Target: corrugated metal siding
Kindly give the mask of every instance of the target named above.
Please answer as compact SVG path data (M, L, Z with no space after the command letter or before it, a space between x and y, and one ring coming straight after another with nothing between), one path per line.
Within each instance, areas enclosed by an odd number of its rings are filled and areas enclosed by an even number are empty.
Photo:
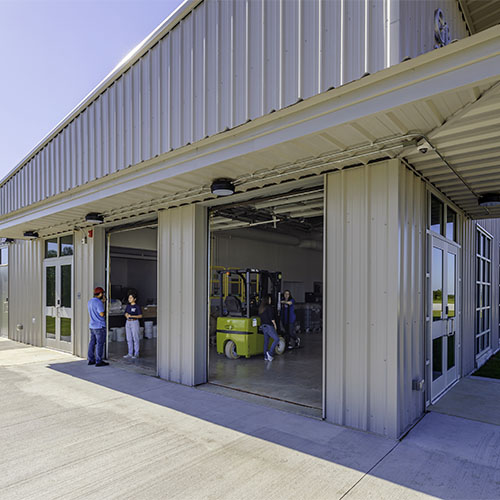
M9 339L37 346L42 346L42 297L43 277L42 254L42 241L37 239L32 241L18 241L10 246L9 257ZM17 325L24 325L21 330L17 330Z
M158 374L161 378L188 385L194 385L206 382L207 376L207 345L208 341L207 318L207 253L208 249L207 222L207 212L205 207L191 205L160 212L158 222L158 259L159 281L158 314Z
M94 228L92 238L86 238L85 243L83 242L82 233L77 231L74 235L74 259L73 268L74 281L73 330L74 334L73 345L73 350L75 355L83 357L87 356L89 336L89 319L87 307L87 303L93 296L93 290L97 285L106 288L105 277L105 233L103 228Z
M325 201L326 229L326 336L325 341L326 363L326 419L335 423L394 437L398 436L398 333L399 281L397 264L400 259L399 254L398 179L401 166L397 160L327 174Z
M500 346L499 317L500 291L499 287L500 271L500 219L488 219L479 221L476 223L479 225L493 236L492 245L491 266L492 264L491 276L492 280L491 309L491 346L493 351L496 351Z
M43 147L0 189L1 213L5 214L85 183L231 128L319 93L361 77L366 71L375 72L386 67L386 0L346 1L333 2L327 0L264 2L245 0L207 0L199 5Z
M476 298L476 221L464 217L462 237L462 340L461 344L462 348L462 375L466 375L472 372L475 367L475 322Z
M499 282L500 278L499 268L500 264L500 220L496 219L482 220L478 222L467 218L463 225L463 316L462 357L462 375L470 374L476 368L475 353L475 322L476 300L476 233L478 224L493 236L492 245L492 264L491 275L492 281L491 292L491 343L492 351L496 351L500 346L499 312L500 296Z
M399 357L398 377L399 385L399 430L401 434L422 415L425 409L425 401L424 392L412 391L412 379L425 379L425 280L426 234L426 193L425 184L411 172L401 168L399 182L399 246L400 250L399 263Z
M423 1L407 0L401 0L399 13L400 15L400 41L399 46L400 54L400 60L409 57L413 58L424 53L434 50L435 43L434 34L434 18L436 9L440 8L443 12L444 18L448 25L451 40L464 38L468 35L466 23L460 10L457 0L427 0ZM393 60L393 64L399 62Z

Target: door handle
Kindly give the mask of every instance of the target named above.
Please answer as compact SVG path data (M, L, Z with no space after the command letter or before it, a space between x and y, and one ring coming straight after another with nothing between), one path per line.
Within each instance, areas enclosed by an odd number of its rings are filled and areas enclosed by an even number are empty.
M447 335L448 336L450 337L455 335L454 322L454 318L448 318L448 322Z

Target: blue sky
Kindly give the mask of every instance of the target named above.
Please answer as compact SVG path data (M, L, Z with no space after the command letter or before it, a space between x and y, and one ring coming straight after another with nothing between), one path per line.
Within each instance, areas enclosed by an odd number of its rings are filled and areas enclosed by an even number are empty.
M161 23L183 0L0 0L0 54L3 66L0 81L0 179L16 166L51 129L56 125L108 74L125 55Z

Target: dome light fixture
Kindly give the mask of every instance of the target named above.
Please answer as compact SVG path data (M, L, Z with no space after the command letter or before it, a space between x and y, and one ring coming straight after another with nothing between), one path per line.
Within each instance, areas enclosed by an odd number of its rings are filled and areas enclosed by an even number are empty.
M92 223L99 224L104 222L104 216L98 213L93 213L95 212L91 213L88 213L85 217L85 221L88 222Z
M235 188L232 180L225 178L221 178L213 181L211 186L211 190L212 194L219 196L229 196L235 193Z
M486 207L495 207L500 206L500 193L484 193L486 194L480 195L478 200L479 206Z
M23 236L27 238L31 238L34 239L39 237L39 234L37 232L33 231L25 231L23 234Z

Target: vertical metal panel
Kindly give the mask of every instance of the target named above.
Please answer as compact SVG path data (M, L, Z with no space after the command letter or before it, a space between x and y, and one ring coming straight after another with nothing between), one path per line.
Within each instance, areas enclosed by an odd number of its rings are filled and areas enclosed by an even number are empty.
M22 167L24 179L15 174L7 183L13 186L9 199L9 212L85 183L241 124L362 76L367 71L373 73L387 66L388 30L385 21L389 3L396 4L395 0L283 0L279 2L240 0L205 0L191 11L146 53L104 90L97 91L95 99L62 129ZM412 9L419 11L419 23L428 26L426 11L433 2L406 2L401 15L401 32L407 29L406 23L413 19ZM19 186L33 183L38 162L43 176L42 192ZM411 56L428 49L426 45L413 43ZM395 17L399 12L393 4L391 11ZM450 10L455 3L450 0L446 4ZM420 24L413 29L420 33ZM391 40L394 46L401 41Z
M207 213L204 207L192 205L160 212L158 222L158 267L159 277L158 318L158 375L165 379L188 385L194 385L206 382L207 370L206 366L207 356L207 305L206 301L207 281Z
M425 409L424 392L412 391L412 381L425 379L425 302L426 212L426 193L425 184L411 172L401 168L399 182L399 284L399 320L398 331L399 361L398 374L399 392L398 396L399 432L403 433L422 415Z
M462 350L462 375L466 375L472 372L475 367L475 323L476 301L476 222L466 218L463 222L462 243L462 260L463 264L462 271L462 338L461 342Z
M43 278L42 255L42 240L18 241L10 246L9 253L9 339L37 346L42 346L42 294ZM18 329L17 325L22 325L22 329Z
M425 365L424 279L425 273L425 185L395 160L330 174L327 176L326 197L326 375L326 418L333 422L394 437L398 437L423 414L425 401L423 393L412 391L412 379L424 377Z
M428 0L424 1L404 0L400 0L400 34L399 38L400 54L400 60L409 57L413 58L430 51L434 49L434 17L436 9L440 8L443 12L445 20L449 26L451 40L464 38L468 36L466 24L463 18L460 10L458 1L454 0ZM396 63L400 61L393 61Z
M399 259L398 180L401 168L397 160L328 174L326 185L326 336L325 340L326 364L326 419L332 422L395 437L399 436L398 413L398 322L399 290L398 265Z
M73 346L74 354L81 357L86 357L87 355L89 336L89 320L87 306L88 301L93 297L93 289L97 286L105 287L105 249L104 240L105 236L103 228L94 228L93 237L82 240L83 232L76 232L74 235L74 270L73 268L74 282L73 327L74 335Z

